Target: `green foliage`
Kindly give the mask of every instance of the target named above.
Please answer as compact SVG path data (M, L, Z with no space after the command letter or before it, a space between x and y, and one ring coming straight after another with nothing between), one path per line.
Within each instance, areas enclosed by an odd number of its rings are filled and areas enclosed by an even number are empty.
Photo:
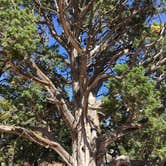
M37 30L35 23L36 19L37 20L36 16L34 16L33 11L23 6L22 5L22 1L2 0L0 2L0 9L1 7L0 14L0 18L1 22L0 27L1 30L0 43L4 50L8 52L11 57L9 58L23 59L23 58L28 56L30 52L31 53L34 53L36 49L36 46L39 41L39 38L36 32Z
M32 76L37 76L36 70L33 68L29 58L33 59L38 66L54 84L57 88L67 99L72 97L71 74L70 64L68 63L69 57L61 47L58 47L47 27L41 23L44 19L42 12L52 21L54 27L57 32L61 27L61 23L57 30L56 24L59 23L56 13L54 1L39 0L43 7L36 7L34 1L28 0L0 0L0 51L6 52L0 55L0 75L5 74L8 76L3 76L4 81L0 81L0 121L4 124L18 125L33 130L33 127L40 127L51 131L52 138L56 140L69 152L71 152L72 142L70 135L71 133L62 119L61 113L57 112L56 106L49 103L45 98L50 97L43 86L33 82L33 79L26 80L10 70L4 70L5 63L10 59L25 74ZM109 93L103 98L104 104L103 112L107 118L102 121L102 133L114 131L122 125L132 123L143 124L143 128L126 136L121 140L119 140L110 146L110 151L118 149L120 154L126 154L135 159L164 159L166 152L165 142L166 120L163 112L166 91L166 83L160 82L158 89L155 81L150 76L146 76L148 65L134 67L131 71L126 73L122 80L118 80L113 77L107 81L106 87L109 89ZM103 62L111 59L114 55L114 49L121 48L129 48L131 55L125 55L127 59L132 60L132 54L138 51L140 55L145 53L143 49L140 53L140 41L143 40L143 45L153 41L157 38L163 24L155 23L149 24L149 19L157 11L149 0L137 1L124 1L110 0L96 0L95 13L88 12L77 27L81 32L79 38L81 46L84 41L80 38L85 38L83 48L87 44L88 38L86 36L94 25L94 32L91 39L89 50L97 45L107 30L111 32L110 39L110 45L111 54L108 50L108 54L103 51L99 61L103 66L102 70L106 67ZM16 165L22 165L23 161L27 160L33 165L35 161L43 158L53 160L59 160L59 158L51 151L15 136L10 136L3 133L0 137L0 161L5 160L8 165L13 162ZM114 76L120 76L129 69L129 64L119 64L117 58L116 65L112 69ZM69 7L66 12L66 20L73 21L72 30L76 25L74 21L76 19ZM148 49L147 58L152 57L156 51L160 49L160 45L156 44L154 49ZM72 49L70 41L64 37L64 32L62 32L65 43L70 49L66 52L71 52ZM166 47L163 47L165 41L164 37L161 41L163 54L166 52ZM96 58L86 73L91 71L97 60ZM83 1L77 5L81 11L81 4L90 2L89 1ZM141 61L142 55L135 62L136 66ZM94 24L90 25L92 15ZM163 68L158 70L159 74L163 72ZM73 105L71 105L71 112L74 102L69 100ZM138 8L142 10L137 13ZM120 25L126 21L124 26ZM105 27L106 23L110 26ZM104 25L100 27L99 23ZM152 66L153 62L148 64ZM95 33L99 33L94 37ZM98 24L95 24L99 20Z
M126 123L136 123L141 124L145 127L136 132L133 132L125 137L121 140L117 142L120 153L129 155L131 158L148 159L165 159L165 139L164 134L166 130L166 122L165 115L158 110L162 107L160 99L161 94L160 91L155 88L156 84L152 79L145 75L145 69L142 67L137 67L132 69L129 73L125 75L123 79L120 81L114 78L110 79L107 85L110 91L110 94L104 98L104 108L105 112L104 113L108 115L107 123L104 123L108 129L113 131L118 127ZM127 69L126 64L117 64L114 69L118 75Z
M10 124L14 125L25 126L31 130L31 127L40 127L44 128L49 126L52 132L52 137L55 139L69 151L71 151L71 143L70 132L63 121L60 114L55 113L56 108L49 110L51 106L46 103L46 97L47 95L43 89L41 85L33 83L34 82L24 80L17 76L13 76L11 79L9 76L7 80L10 84L6 85L5 84L0 86L0 94L3 94L3 98L0 98L0 119L1 123L6 124ZM23 164L23 161L28 161L31 165L38 161L42 160L50 162L55 161L62 160L55 153L48 149L43 148L40 146L35 144L28 141L22 140L22 138L15 136L11 136L6 134L1 136L3 141L0 147L0 161L5 161L9 166L13 161L14 164L19 166Z
M1 123L6 124L25 126L31 130L31 127L42 127L44 128L49 126L52 132L52 137L56 139L61 145L65 146L68 151L71 151L71 143L70 132L62 120L61 115L54 112L56 108L49 110L50 106L46 104L45 99L46 95L40 85L25 81L26 80L20 80L16 78L12 78L11 85L3 88L7 88L11 93L3 94L4 98L0 98L0 119ZM33 164L38 161L43 160L50 162L60 160L60 156L59 158L53 151L43 148L40 146L35 144L28 141L22 140L22 138L15 136L11 136L6 134L1 136L3 141L0 146L1 151L0 152L0 161L4 161L9 165L13 162L18 165L22 165L23 161L29 161L30 164ZM22 84L24 86L18 86ZM0 143L1 144L1 140Z
M145 71L143 67L137 67L139 68L134 68L132 71L125 75L122 81L118 81L116 78L112 78L111 77L110 82L107 86L110 90L111 95L109 99L106 96L105 102L106 104L110 102L113 104L114 102L119 104L122 106L124 103L129 109L133 110L137 111L144 110L145 113L147 109L154 110L154 109L160 107L159 92L155 91L154 90L155 85L153 80L149 79L148 77L144 76ZM115 71L119 74L126 69L126 65L120 65L120 64L114 67ZM151 108L148 107L150 106Z
M0 162L4 161L8 166L11 166L13 162L15 166L22 166L24 161L27 161L29 164L34 165L39 163L43 161L47 161L51 163L52 161L56 161L60 160L56 154L52 151L49 149L44 148L38 145L31 142L25 140L17 136L13 136L4 134L0 136L2 137L1 138L2 142L0 142L0 149L1 147L0 156Z
M20 82L21 84L20 80L17 80L13 78L13 82L12 80L11 83L10 87L7 87L11 90L12 94L6 94L2 95L6 98L1 98L0 100L0 104L1 112L0 119L3 120L3 123L7 121L12 124L25 125L31 124L31 125L35 123L35 115L36 115L42 110L44 106L45 96L43 92L42 93L41 88L39 85L31 83L29 84L24 82L21 83L24 84L24 88L20 88L20 86L18 86L18 82ZM14 100L11 99L13 98Z

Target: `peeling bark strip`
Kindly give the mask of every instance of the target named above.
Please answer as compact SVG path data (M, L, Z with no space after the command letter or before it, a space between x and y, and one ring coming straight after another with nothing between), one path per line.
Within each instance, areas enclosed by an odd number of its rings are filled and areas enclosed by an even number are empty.
M59 154L66 163L70 166L72 166L73 160L73 159L68 153L59 143L55 142L52 141L47 138L45 138L39 134L36 133L36 132L28 130L28 129L21 127L14 126L8 125L0 125L0 132L4 132L10 134L14 134L27 139L42 146L46 148L49 148L53 150Z
M97 153L96 155L97 147L97 140L98 130L99 125L98 120L94 121L95 118L98 118L96 111L90 110L87 116L82 115L82 117L79 122L77 126L77 133L75 133L75 136L73 140L73 155L74 161L73 166L96 166L97 162L96 159Z

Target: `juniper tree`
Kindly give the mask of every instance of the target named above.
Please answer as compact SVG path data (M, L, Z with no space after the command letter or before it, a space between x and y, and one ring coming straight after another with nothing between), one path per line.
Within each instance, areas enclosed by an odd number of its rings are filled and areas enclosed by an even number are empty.
M159 16L164 8L161 3L159 9L156 4L150 0L139 1L122 1L82 0L78 1L72 0L66 1L55 0L49 1L45 0L23 1L1 0L0 9L1 28L0 39L0 59L2 79L1 106L1 118L4 120L0 126L0 131L11 134L15 134L28 140L57 152L67 165L79 166L94 165L92 166L104 164L103 157L112 144L123 137L130 132L143 128L144 126L140 121L152 111L160 106L158 98L157 92L152 92L153 87L153 83L147 81L147 77L139 74L143 72L147 76L153 74L164 65L166 60L164 56L165 51L163 46L165 31L165 26L161 21L159 25L152 24L154 17ZM65 123L66 127L70 133L72 151L70 152L65 149L62 140L58 140L56 136L56 125L59 121ZM112 79L110 95L113 95L109 102L101 102L99 95L108 79ZM111 106L112 101L124 107L121 110L125 115L123 120L118 119L118 107L113 107L109 109L111 115L115 110L115 119L104 112L107 103ZM129 81L129 78L139 79L137 84L141 83L132 90L129 82L123 82L123 79ZM115 84L124 87L121 91ZM109 127L109 132L102 127ZM119 67L118 63L125 64ZM133 75L132 72L136 72L137 76ZM142 69L146 67L146 71Z

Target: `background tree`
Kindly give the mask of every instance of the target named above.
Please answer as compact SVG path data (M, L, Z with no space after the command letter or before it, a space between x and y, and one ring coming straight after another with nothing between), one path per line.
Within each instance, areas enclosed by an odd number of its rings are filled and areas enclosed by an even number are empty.
M158 16L163 12L165 6L161 3L160 8L150 0L138 1L104 1L99 0L81 1L65 1L29 0L25 2L21 0L14 1L8 0L1 0L1 10L0 15L1 23L0 44L1 48L0 52L1 78L1 104L0 102L2 124L0 126L0 131L3 132L17 135L57 152L67 165L81 166L90 165L102 165L104 156L111 147L118 144L121 152L128 152L131 147L126 147L124 141L118 142L120 140L127 140L132 146L132 138L137 138L139 134L132 131L144 129L141 140L149 133L150 126L153 126L151 132L154 132L159 126L162 127L165 122L162 112L156 112L161 105L159 98L159 92L155 89L153 77L163 79L163 66L166 61L164 56L165 52L164 44L165 26L163 23L156 25L152 23L154 17ZM99 96L108 80L110 81L107 87L110 91L109 96L102 102ZM158 135L164 133L164 128L155 133ZM70 134L69 139L62 140L65 136ZM156 148L163 152L161 145ZM163 86L161 82L158 87L158 90ZM132 132L129 138L125 136ZM161 100L165 99L161 94ZM139 145L139 137L136 143ZM133 155L132 150L128 154ZM156 120L159 116L161 121ZM69 140L69 147L66 145Z

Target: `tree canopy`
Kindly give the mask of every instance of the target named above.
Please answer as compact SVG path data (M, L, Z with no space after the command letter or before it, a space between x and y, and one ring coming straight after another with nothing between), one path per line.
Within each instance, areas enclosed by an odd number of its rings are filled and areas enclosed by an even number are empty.
M166 127L165 110L166 106L165 99L165 77L166 51L165 24L161 17L165 12L165 1L156 2L149 0L136 1L116 0L63 0L26 0L0 0L0 106L0 130L1 134L0 149L0 161L4 160L7 164L22 164L23 160L28 160L32 163L39 158L44 158L49 151L50 160L60 160L68 165L77 166L89 166L106 165L116 160L117 156L124 155L129 156L131 161L135 159L153 162L159 162L166 158L165 135ZM106 159L109 153L112 159ZM26 148L28 153L24 154Z

